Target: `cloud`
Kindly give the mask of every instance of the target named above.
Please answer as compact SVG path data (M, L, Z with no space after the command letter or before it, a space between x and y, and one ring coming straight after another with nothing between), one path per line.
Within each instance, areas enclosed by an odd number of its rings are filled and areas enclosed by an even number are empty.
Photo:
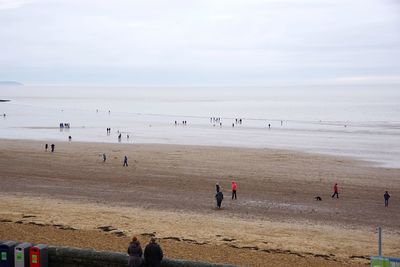
M32 2L33 1L23 0L0 0L0 10L13 9L19 8L27 4Z
M350 84L400 84L400 75L396 76L359 76L341 77L334 80L339 83Z
M70 0L8 1L0 0L0 52L0 79L8 80L12 78L27 83L23 79L35 80L35 76L26 73L37 72L41 82L53 79L55 68L57 79L65 82L88 79L88 82L104 82L108 79L103 73L110 73L110 81L122 80L135 83L140 75L152 83L158 76L152 75L154 70L169 83L185 81L212 83L256 83L261 85L284 80L290 83L314 80L334 80L338 77L379 76L400 76L400 46L398 6L389 1L373 0L329 0L325 1L309 0L207 0L201 1L179 0L116 1L102 0ZM87 74L97 70L103 75L77 75L75 69Z

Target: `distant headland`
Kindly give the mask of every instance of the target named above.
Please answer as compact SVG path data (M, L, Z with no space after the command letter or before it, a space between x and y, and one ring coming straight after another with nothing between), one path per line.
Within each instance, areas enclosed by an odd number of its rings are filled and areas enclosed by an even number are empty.
M23 86L23 84L15 81L0 81L0 87L3 86ZM0 97L0 102L9 102L10 100L5 99L1 99Z
M13 81L0 81L0 86L23 86L23 84L19 82Z

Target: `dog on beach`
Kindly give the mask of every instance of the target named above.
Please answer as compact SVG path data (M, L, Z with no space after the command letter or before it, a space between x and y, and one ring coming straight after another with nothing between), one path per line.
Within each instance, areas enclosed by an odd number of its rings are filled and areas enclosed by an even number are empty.
M317 201L322 201L322 198L320 196L316 196L315 199Z

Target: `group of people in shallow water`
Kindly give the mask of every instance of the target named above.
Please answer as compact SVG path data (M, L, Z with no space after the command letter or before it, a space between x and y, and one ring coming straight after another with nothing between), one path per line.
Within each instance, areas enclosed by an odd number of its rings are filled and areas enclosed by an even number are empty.
M122 132L121 134L119 130L117 131L118 135L118 142L121 142L122 138ZM126 137L129 142L130 137L129 133L128 135L127 133ZM107 135L109 135L109 131L107 130ZM106 128L109 129L110 129L111 132L111 128Z
M182 125L185 126L187 125L187 121L185 119L183 122L182 120ZM178 121L175 120L174 123L175 127L176 126L179 124Z
M70 123L60 123L59 125L60 129L64 129L65 128L69 129L70 127Z
M160 246L156 241L155 237L152 237L149 242L144 249L144 254L140 243L136 236L133 236L132 240L129 245L128 250L129 258L128 267L145 267L143 266L151 267L161 267L161 262L163 258L163 251Z
M219 122L220 127L222 127L221 117L210 117L210 123L212 123L215 128L217 122L218 124ZM235 118L235 120L232 124L232 128L236 127L234 126L237 125L242 125L243 123L243 119L241 118ZM267 126L270 130L271 128L271 124L269 123L268 122ZM283 125L283 121L280 121L281 125L282 127ZM176 125L176 120L175 123Z

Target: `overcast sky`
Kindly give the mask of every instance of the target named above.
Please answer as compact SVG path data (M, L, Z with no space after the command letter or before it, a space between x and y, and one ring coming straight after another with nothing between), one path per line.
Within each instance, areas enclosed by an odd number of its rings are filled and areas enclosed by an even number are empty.
M0 80L14 80L29 84L143 85L255 85L259 86L309 84L400 84L400 1L394 0L192 0L112 0L0 0Z

